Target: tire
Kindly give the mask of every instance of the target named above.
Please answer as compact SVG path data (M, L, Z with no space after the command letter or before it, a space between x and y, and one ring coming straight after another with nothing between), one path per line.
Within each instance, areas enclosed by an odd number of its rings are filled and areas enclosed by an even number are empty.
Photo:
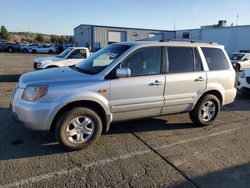
M236 64L235 69L237 72L240 72L241 66L240 68L240 64Z
M24 53L28 53L28 49L26 48L24 48L23 51Z
M196 126L207 126L213 123L215 120L220 110L220 103L219 99L216 96L209 94L200 99L197 103L193 110L189 113L190 118Z
M8 52L14 52L14 48L12 47L8 47Z
M98 140L102 132L102 122L100 118L97 113L93 110L87 107L76 107L62 114L59 118L56 124L55 131L55 135L57 140L63 148L70 151L83 149L86 148ZM87 125L83 126L82 126L83 121Z
M53 50L49 50L48 52L49 54L53 54Z
M58 66L49 66L44 69L57 68L58 68Z
M33 49L32 52L33 53L37 53L37 50Z

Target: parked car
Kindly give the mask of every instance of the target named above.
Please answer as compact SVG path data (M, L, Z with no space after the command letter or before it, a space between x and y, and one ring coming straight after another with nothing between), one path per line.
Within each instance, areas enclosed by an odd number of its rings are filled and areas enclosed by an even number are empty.
M1 41L0 44L0 51L4 51L13 52L19 50L20 46L20 44L19 43L5 42Z
M234 70L240 71L245 69L250 68L250 53L240 52L242 53L234 53L230 55L230 59L232 63L234 68L236 69Z
M55 46L45 45L38 45L40 46L36 46L29 49L29 52L34 53L45 53L52 54L57 52L57 48Z
M85 59L90 56L90 53L88 49L84 47L70 47L65 50L60 54L58 56L54 56L38 58L34 59L34 61L33 68L36 70L59 67L75 65L79 63L84 59Z
M28 73L21 76L11 99L11 108L13 119L23 122L26 127L35 130L50 130L54 131L57 139L62 146L70 150L76 150L85 148L97 140L101 133L108 131L111 123L133 119L187 112L196 126L206 126L214 122L219 112L221 107L234 101L236 95L235 80L235 72L225 51L223 46L216 44L193 42L179 42L175 41L163 42L154 42L128 42L112 44L98 51L83 62L73 66Z
M249 96L250 92L250 69L248 69L242 72L241 73L238 79L237 85L237 89L243 93L248 94Z
M39 46L40 45L35 43L31 44L30 43L26 44L21 44L20 49L21 51L26 53L30 52L32 48L35 48Z

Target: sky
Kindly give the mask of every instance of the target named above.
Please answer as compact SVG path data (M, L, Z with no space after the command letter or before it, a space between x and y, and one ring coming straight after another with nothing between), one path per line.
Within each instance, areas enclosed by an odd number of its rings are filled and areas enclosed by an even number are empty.
M73 29L81 24L103 25L128 27L145 28L170 30L189 29L198 28L203 25L210 25L215 24L221 19L229 21L227 25L236 24L237 20L237 13L239 16L239 25L250 25L250 0L5 0L1 0L0 7L0 25L5 25L9 31L16 32L27 31L51 34L68 35L73 35Z

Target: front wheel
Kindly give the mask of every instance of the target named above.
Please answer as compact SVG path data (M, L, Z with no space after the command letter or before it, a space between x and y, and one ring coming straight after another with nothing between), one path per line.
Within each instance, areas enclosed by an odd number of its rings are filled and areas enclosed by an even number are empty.
M194 108L189 114L190 118L193 122L195 125L202 126L206 126L214 122L220 110L220 102L216 96L209 94L204 97L200 99Z
M102 122L100 118L97 113L93 110L89 108L83 107L78 107L68 111L61 115L57 122L55 131L55 135L58 141L65 149L70 150L77 150L85 148L97 141L101 134L102 130Z

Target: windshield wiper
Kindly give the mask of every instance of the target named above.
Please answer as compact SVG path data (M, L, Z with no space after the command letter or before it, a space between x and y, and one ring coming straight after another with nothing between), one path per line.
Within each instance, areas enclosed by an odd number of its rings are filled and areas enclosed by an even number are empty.
M75 66L77 65L72 65L68 67L70 67L70 68L76 71L87 74L91 74L91 72L84 70L78 67Z

